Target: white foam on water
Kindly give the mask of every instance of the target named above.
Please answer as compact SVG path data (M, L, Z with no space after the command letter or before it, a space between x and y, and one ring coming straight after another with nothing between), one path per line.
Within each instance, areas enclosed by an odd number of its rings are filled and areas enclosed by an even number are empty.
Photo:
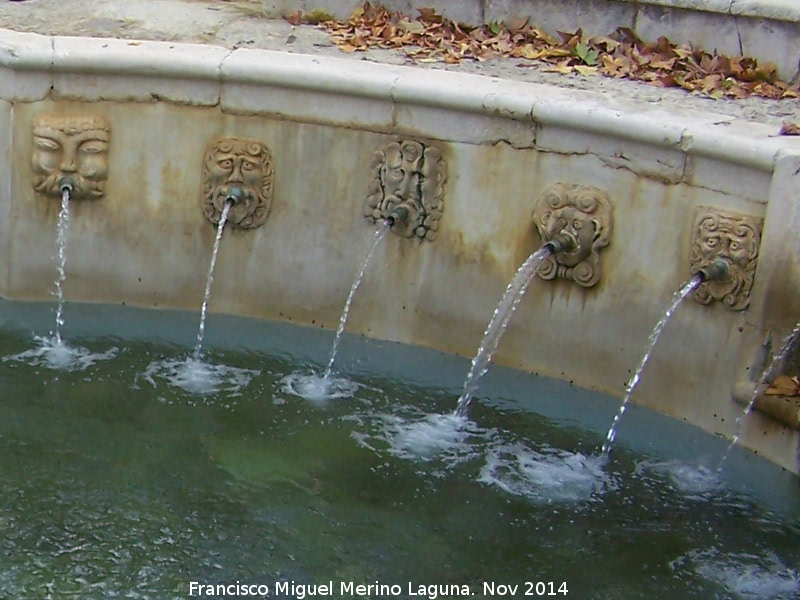
M490 449L486 456L486 461L478 480L486 484L496 486L510 494L521 496L540 504L586 501L618 488L618 483L604 471L606 456L592 456L551 448L538 451L531 449L520 443L511 443Z
M406 421L401 418L387 419L385 423L385 430L388 434L387 439L391 446L392 453L403 458L428 460L440 454L447 453L452 453L464 445L470 435L467 427L468 419L451 414L430 414L418 421Z
M363 420L373 428L372 433L354 432L350 435L359 445L380 454L382 450L399 458L416 462L426 462L437 461L449 468L482 455L486 446L495 436L496 430L482 428L465 417L451 413L445 414L432 413L410 418L395 414L383 413L369 416Z
M218 364L210 364L192 357L183 360L175 359L164 359L151 362L145 370L142 376L156 388L156 377L165 380L170 384L192 394L201 395L207 395L223 391L230 393L237 393L241 389L249 384L253 377L260 374L259 370L239 368Z
M83 347L72 347L56 337L45 337L35 336L34 340L38 345L34 348L18 354L3 357L3 362L20 362L35 366L42 366L53 370L70 371L80 371L85 370L97 362L111 359L116 356L118 349L114 347L103 353L94 353Z
M689 497L705 497L722 489L723 485L717 471L701 463L693 464L678 460L664 462L644 461L637 464L635 473L640 475L648 470L668 477L671 486L679 492Z
M742 600L796 600L800 595L800 573L796 570L785 566L775 554L770 552L762 555L743 553L722 554L716 548L709 550L694 550L669 563L674 571L688 569L705 579L723 586L734 598Z
M323 404L330 400L352 398L359 388L359 384L346 378L325 376L314 373L308 374L294 372L282 378L280 382L282 391L300 397L317 404Z

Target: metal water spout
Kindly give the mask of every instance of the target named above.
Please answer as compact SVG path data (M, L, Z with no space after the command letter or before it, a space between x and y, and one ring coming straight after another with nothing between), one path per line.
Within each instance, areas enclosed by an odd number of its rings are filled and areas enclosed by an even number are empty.
M74 180L68 176L63 176L59 181L59 189L62 194L66 191L71 192L75 189Z
M393 208L393 209L386 218L386 223L390 228L395 226L396 224L405 227L410 220L411 212L408 206L404 204L399 204Z
M238 203L242 201L245 197L245 191L243 187L239 185L231 185L227 190L225 198L225 203L229 203L233 205Z
M564 252L570 252L575 250L578 246L577 238L569 232L562 232L546 243L542 246L549 249L552 254L558 254Z
M718 257L711 262L698 269L697 274L701 277L703 282L717 280L723 280L728 278L730 274L730 264L728 260L722 257Z

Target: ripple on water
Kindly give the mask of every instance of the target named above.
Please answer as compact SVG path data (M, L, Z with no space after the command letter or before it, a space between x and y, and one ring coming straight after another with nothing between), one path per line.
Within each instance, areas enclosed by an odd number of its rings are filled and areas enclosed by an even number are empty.
M330 400L352 398L359 388L359 384L347 378L327 377L313 373L308 374L295 372L284 377L280 382L282 391L297 396L314 403L322 404Z
M670 565L673 571L690 570L705 579L723 586L734 598L744 600L796 600L800 591L800 574L795 570L784 565L774 553L770 552L757 555L746 553L723 553L713 547L709 550L695 549L673 561Z
M192 357L185 359L163 359L151 362L143 373L143 377L156 388L156 378L162 379L172 385L192 394L201 395L206 395L223 391L231 393L237 393L244 387L248 385L254 376L260 374L260 370L238 368L220 364L210 364Z
M53 370L70 371L83 371L97 362L111 359L116 356L118 349L114 347L103 353L94 353L83 347L72 347L56 337L48 337L34 336L37 347L18 354L3 357L3 362L21 362L33 366L42 366Z
M548 447L540 451L533 450L520 443L511 443L490 449L478 481L498 487L511 494L524 497L538 504L586 501L618 488L618 483L604 469L606 456L589 456Z
M646 460L638 463L635 472L639 476L648 471L668 477L672 487L682 494L690 498L705 498L722 489L722 482L716 471L701 463L694 464L678 460L658 462Z

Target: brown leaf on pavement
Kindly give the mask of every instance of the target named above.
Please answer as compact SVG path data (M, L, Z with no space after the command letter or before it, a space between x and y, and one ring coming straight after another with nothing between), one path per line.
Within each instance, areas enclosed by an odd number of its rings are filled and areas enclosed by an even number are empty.
M765 391L765 395L795 396L800 395L800 384L797 377L790 377L786 375L778 375L775 379L770 387Z
M548 72L592 74L596 72L613 78L626 78L664 87L678 87L715 98L746 98L752 95L775 99L800 97L800 84L781 81L777 75L777 67L771 63L759 63L755 58L739 56L730 57L684 45L674 44L662 36L653 43L645 43L630 28L619 28L608 36L585 37L581 29L571 32L557 32L556 37L529 23L529 18L512 18L506 23L498 21L475 27L447 20L432 8L419 8L416 18L368 2L356 9L348 20L319 19L311 13L294 12L286 19L294 25L313 21L330 33L333 42L344 52L362 51L371 48L399 49L415 61L457 63L463 60L481 61L498 58L524 59L532 64L543 63Z
M789 121L783 121L781 128L778 135L795 136L800 135L800 125Z

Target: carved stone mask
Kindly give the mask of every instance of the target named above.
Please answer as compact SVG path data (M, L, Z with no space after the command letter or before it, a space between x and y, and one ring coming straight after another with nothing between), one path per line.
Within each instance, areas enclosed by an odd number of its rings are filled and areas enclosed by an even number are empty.
M33 149L32 158L33 186L36 192L46 195L61 197L61 182L68 178L72 188L69 196L74 199L97 199L103 197L108 173L108 154L110 130L107 120L99 116L67 117L52 115L45 115L35 120L33 126Z
M405 237L416 237L430 240L434 239L443 207L444 184L446 179L446 166L438 149L415 141L392 142L376 153L371 164L372 176L365 205L365 216L374 222L385 219L399 208L406 210L409 218L397 222L392 230Z
M699 303L708 304L717 299L732 310L744 310L749 304L749 296L753 284L759 249L762 219L753 216L733 213L724 213L709 207L698 207L695 215L692 245L691 270L694 275L701 268L719 258L725 259L729 266L728 276L722 279L707 281L701 284L695 292L695 298Z
M543 244L552 240L558 235L567 234L575 244L573 251L559 252L546 258L537 273L544 279L562 278L572 280L584 287L594 286L600 279L600 250L608 245L612 226L612 209L606 194L597 188L565 183L556 183L545 190L541 199L534 212L533 219Z
M216 225L219 221L226 199L238 190L241 194L228 212L228 223L243 229L253 229L262 225L270 213L272 200L273 176L272 160L269 149L259 142L237 138L224 138L210 145L206 150L203 169L203 211L207 219Z

